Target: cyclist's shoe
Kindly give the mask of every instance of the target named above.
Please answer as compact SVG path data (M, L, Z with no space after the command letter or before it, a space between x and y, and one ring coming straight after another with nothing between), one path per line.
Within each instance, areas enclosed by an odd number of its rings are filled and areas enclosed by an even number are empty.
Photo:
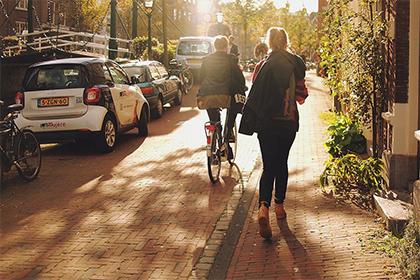
M235 143L236 141L235 135L234 134L232 129L231 131L229 131L227 138L228 138L228 142L231 143Z
M227 158L228 160L232 160L233 158L233 151L231 147L229 145L227 151L228 153Z
M227 156L227 151L223 146L220 151L220 155L222 163L224 161L226 161L228 154Z

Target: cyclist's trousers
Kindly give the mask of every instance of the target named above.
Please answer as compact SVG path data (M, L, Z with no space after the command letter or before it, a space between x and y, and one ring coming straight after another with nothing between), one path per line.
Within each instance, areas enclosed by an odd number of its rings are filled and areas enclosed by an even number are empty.
M207 109L207 111L209 118L211 122L220 122L221 120L221 109L219 108L210 108L212 109ZM228 119L227 121L228 137L230 136L229 133L231 133L234 125L237 114L237 112L231 112L231 110L227 109Z

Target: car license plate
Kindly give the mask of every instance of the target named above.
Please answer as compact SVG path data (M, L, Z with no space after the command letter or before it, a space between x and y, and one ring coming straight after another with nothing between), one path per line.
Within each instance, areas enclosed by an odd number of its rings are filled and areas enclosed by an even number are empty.
M38 100L38 107L47 107L64 106L68 106L69 104L69 98L67 97L57 97L53 98L43 98Z

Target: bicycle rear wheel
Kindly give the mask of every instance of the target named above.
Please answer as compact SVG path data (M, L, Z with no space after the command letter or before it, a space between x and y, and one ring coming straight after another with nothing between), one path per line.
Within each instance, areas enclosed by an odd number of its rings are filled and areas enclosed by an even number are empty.
M216 130L214 134L213 135L211 143L211 150L209 154L208 152L207 159L208 174L210 179L210 180L214 185L219 179L219 178L221 167L221 159L219 143L220 143L220 134L221 133Z
M233 164L235 161L237 153L237 152L238 132L236 123L235 121L233 128L233 135L232 139L228 139L229 145L231 148L232 156L230 159L228 156L228 162L231 164Z
M41 163L41 151L39 143L33 133L29 131L23 131L18 141L17 151L16 166L19 173L21 177L27 181L31 181L35 179L40 171Z

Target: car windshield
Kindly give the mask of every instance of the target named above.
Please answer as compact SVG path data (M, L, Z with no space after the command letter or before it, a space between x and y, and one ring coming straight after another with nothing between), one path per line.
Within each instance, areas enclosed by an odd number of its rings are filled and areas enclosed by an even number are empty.
M55 89L77 88L81 88L85 87L86 83L86 79L83 74L82 67L79 65L49 65L45 66L35 67L29 70L25 84L25 90L30 91L38 90Z
M202 41L195 40L191 41L182 41L180 42L178 47L178 51L177 51L179 55L204 56L203 55L208 55L211 51L211 46L210 42L206 41Z
M138 78L140 83L142 83L146 82L146 71L145 67L124 67L123 65L123 68L130 78L134 76Z

